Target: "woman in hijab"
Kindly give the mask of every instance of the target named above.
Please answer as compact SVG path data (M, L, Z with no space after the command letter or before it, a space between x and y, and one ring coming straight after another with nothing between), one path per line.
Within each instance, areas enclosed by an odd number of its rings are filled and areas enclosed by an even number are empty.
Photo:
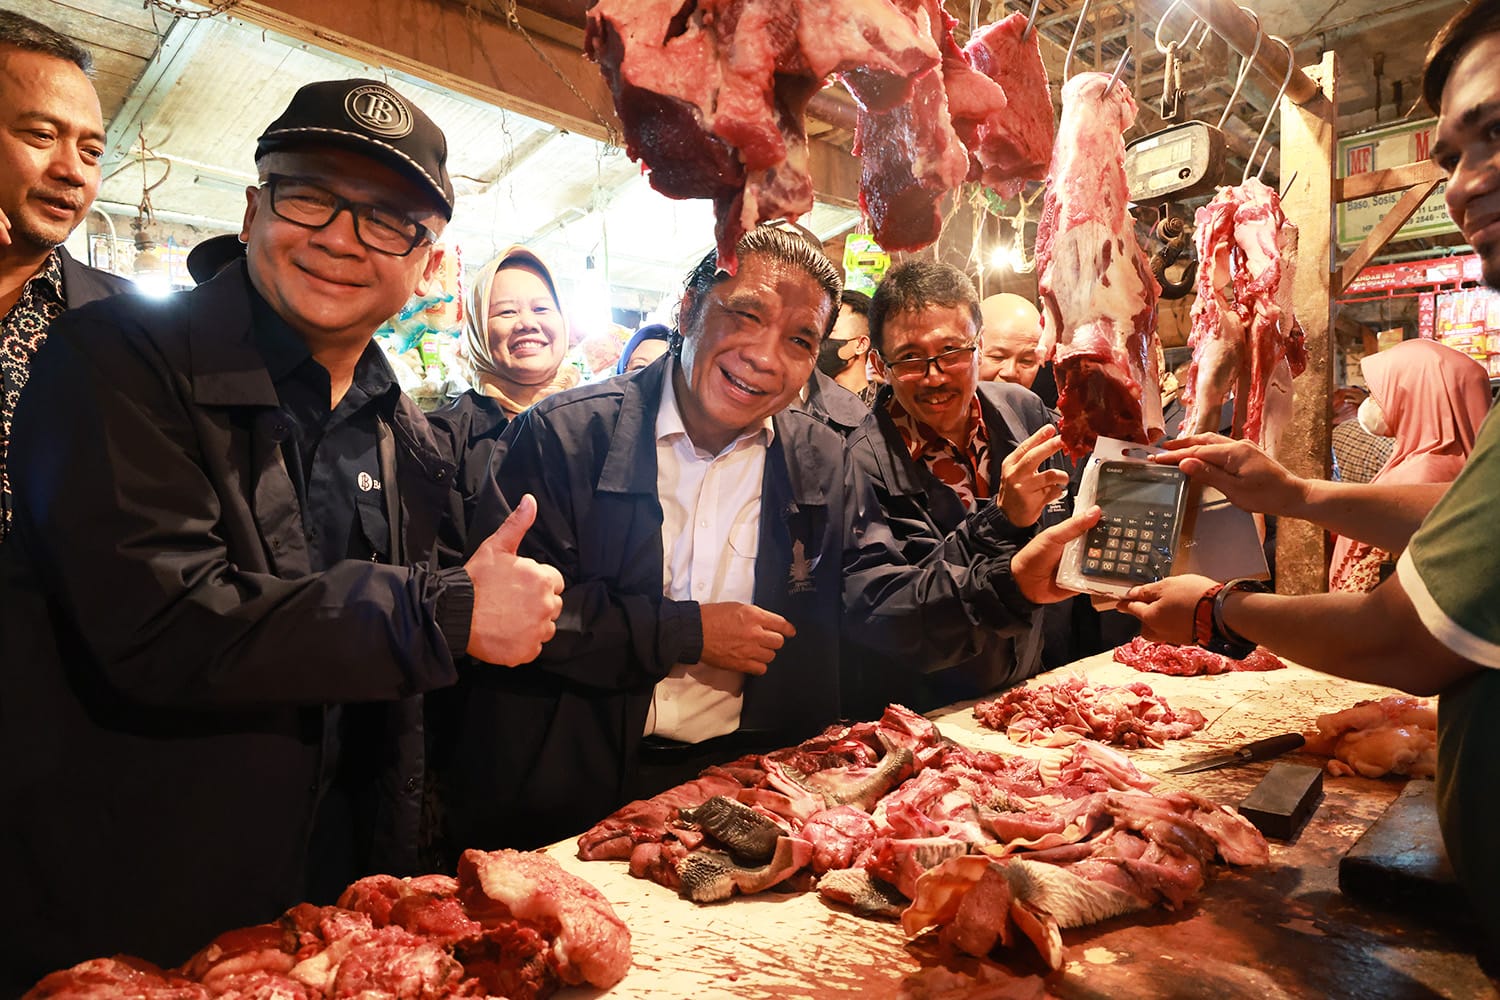
M427 416L439 438L448 446L467 502L477 494L479 479L487 474L489 457L506 424L535 401L580 382L578 369L562 363L568 349L568 330L550 270L536 253L516 244L491 260L473 278L464 297L464 354L473 366L473 388Z
M616 374L627 374L646 367L666 353L670 343L671 332L667 326L657 323L644 325L634 333L623 350L616 366Z
M1491 397L1488 375L1480 364L1460 352L1430 339L1408 340L1363 360L1362 369L1370 394L1360 406L1357 419L1368 433L1396 438L1393 454L1371 483L1448 483L1455 479L1472 450L1478 429L1490 407ZM1335 542L1330 569L1330 589L1336 591L1369 591L1383 579L1382 566L1394 564L1394 554L1340 536Z

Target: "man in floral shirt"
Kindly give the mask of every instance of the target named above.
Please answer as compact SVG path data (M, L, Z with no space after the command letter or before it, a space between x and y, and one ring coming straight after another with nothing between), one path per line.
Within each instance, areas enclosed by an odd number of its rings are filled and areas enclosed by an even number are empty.
M1062 498L1069 479L1059 456L1061 441L1040 398L1022 386L1003 382L980 382L978 350L982 318L977 295L966 274L949 265L913 260L891 270L875 293L869 315L874 362L885 382L873 405L875 420L858 429L850 440L851 457L872 480L894 534L906 544L908 561L916 563L966 520L995 505L1003 512L1020 538L1028 537L1045 512ZM925 710L957 700L973 698L1023 680L1040 670L1041 612L1016 634L984 634L977 655L958 665L939 670L892 660L866 673L883 679L886 696ZM860 651L879 662L881 650Z
M5 539L11 520L11 495L5 468L12 415L29 373L30 363L52 323L65 310L130 287L128 282L74 262L61 245L87 214L99 189L105 137L98 97L88 77L93 55L64 35L19 14L0 10L0 543Z

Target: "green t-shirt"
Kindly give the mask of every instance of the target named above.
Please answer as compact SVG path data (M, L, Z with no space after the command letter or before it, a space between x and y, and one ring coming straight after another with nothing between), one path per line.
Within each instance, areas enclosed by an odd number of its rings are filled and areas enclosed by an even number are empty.
M1500 630L1500 422L1493 413L1483 423L1474 450L1457 480L1424 522L1397 564L1397 575L1427 630L1446 647L1485 668L1445 690L1439 700L1437 788L1439 819L1449 857L1487 931L1491 949L1500 952L1500 813Z

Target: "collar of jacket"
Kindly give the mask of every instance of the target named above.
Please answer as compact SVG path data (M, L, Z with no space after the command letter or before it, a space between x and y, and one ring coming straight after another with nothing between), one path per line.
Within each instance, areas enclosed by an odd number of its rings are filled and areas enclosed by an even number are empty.
M656 415L662 401L664 382L671 368L666 355L640 371L614 379L621 395L619 414L596 487L601 492L656 496L658 488L655 430ZM775 434L766 459L780 461L788 470L791 503L802 505L825 505L827 501L826 481L818 464L841 455L826 455L827 450L810 446L811 427L829 430L811 415L789 409L772 416ZM786 460L785 455L794 455L796 460Z
M61 244L56 249L62 265L64 294L68 308L73 309L92 301L112 295L133 290L135 286L130 280L76 261Z
M280 407L276 390L254 337L252 291L244 261L230 265L209 281L185 293L192 368L189 377L195 402L207 406ZM439 483L450 482L455 466L443 457L424 416L404 393L394 392L382 409L401 444L419 460L428 478Z
M1012 397L1031 392L1006 383L984 382L979 385L977 394L986 436L990 445L991 481L997 491L1000 483L1000 464L1016 445L1032 433ZM885 406L892 390L887 386L882 388L873 409L879 434L871 433L869 441L884 483L893 495L920 496L926 493L925 479L917 461L911 458L900 433ZM1045 413L1038 399L1038 413Z

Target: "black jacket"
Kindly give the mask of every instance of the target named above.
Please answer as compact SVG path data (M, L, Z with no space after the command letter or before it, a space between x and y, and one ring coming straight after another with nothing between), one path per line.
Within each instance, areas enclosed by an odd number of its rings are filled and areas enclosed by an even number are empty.
M538 521L524 539L519 553L558 567L567 585L557 633L536 662L509 671L478 667L467 674L452 799L455 839L468 846L539 845L582 830L617 806L635 762L653 688L678 663L696 663L702 652L702 628L697 603L663 598L662 510L658 501L655 425L667 363L660 361L637 373L566 391L538 402L510 423L494 461L495 474L510 505L529 491L539 502ZM765 750L804 738L839 716L838 639L843 497L842 441L837 434L802 412L788 410L774 417L775 434L766 461L754 603L786 617L798 629L765 675L746 679L741 728L765 732ZM499 515L482 512L474 532L480 538L499 524Z
M76 261L63 247L58 247L63 273L64 294L67 307L72 309L103 298L133 290L135 286L130 280Z
M806 399L800 402L799 407L834 429L847 439L851 433L870 417L870 408L855 394L847 390L830 377L815 369L807 388Z
M496 488L489 467L490 458L510 418L496 399L470 389L443 406L426 414L433 432L444 452L456 466L455 479L462 497L465 513L462 523L451 522L461 533L472 520L481 499ZM453 544L457 551L470 552L483 538L466 539L461 536Z
M253 339L248 280L239 264L199 288L158 301L131 294L70 312L53 325L19 405L11 454L17 509L13 538L0 551L0 700L5 771L0 781L0 857L10 880L0 928L9 962L29 960L41 971L95 955L128 952L170 965L223 930L270 919L305 895L309 829L328 778L329 704L385 702L383 759L369 762L379 794L368 847L371 866L399 872L415 867L424 760L420 694L457 679L450 641L466 645L473 590L463 569L437 570L432 563L439 520L453 511L452 474L418 409L395 393L382 420L382 478L395 535L392 565L350 560L311 575L300 508L279 447L290 426Z
M1023 628L994 631L976 629L977 653L958 664L943 668L946 657L935 658L915 644L893 649L888 643L872 644L857 631L850 635L861 647L851 655L863 661L875 699L903 701L923 712L959 700L971 699L1028 678L1041 670L1042 627L1040 610L1029 616ZM885 405L892 390L883 387L872 412L874 418L851 435L849 447L852 460L872 482L892 532L901 540L907 562L918 562L943 545L945 537L962 528L970 517L957 493L937 479L924 463L913 460ZM999 487L1001 463L1020 442L1053 421L1039 398L1024 387L1002 382L981 382L977 388L982 417L989 436L989 481ZM1029 538L1033 530L1008 528L1018 543ZM981 508L982 516L994 518L999 510L991 503ZM1052 458L1043 468L1064 468L1059 458ZM965 558L961 553L948 555L951 560Z

